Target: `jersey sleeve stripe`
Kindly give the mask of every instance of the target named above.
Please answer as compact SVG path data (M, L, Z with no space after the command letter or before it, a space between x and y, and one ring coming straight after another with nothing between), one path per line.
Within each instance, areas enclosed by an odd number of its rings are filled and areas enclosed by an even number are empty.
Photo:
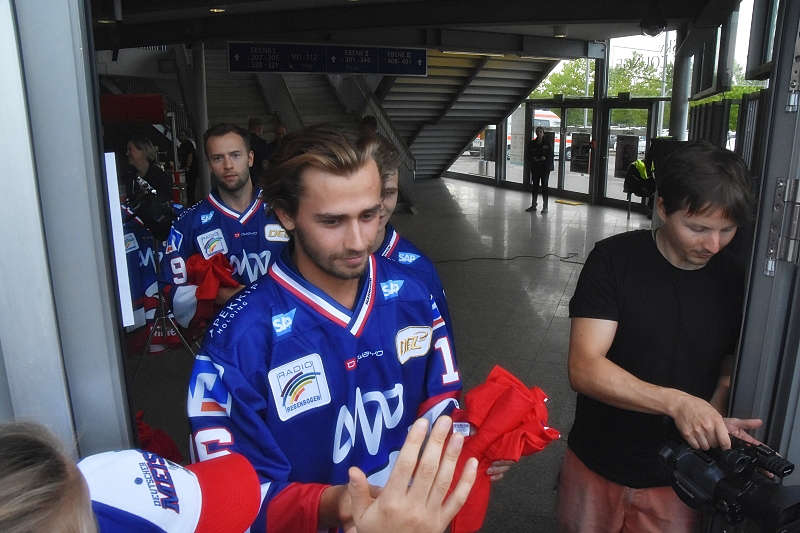
M449 405L453 405L453 407L458 407L458 403L457 399L460 394L460 390L452 390L429 398L420 405L417 411L417 417L425 416L430 411L438 410L436 417Z
M389 242L381 254L384 257L390 257L394 251L399 241L399 235L396 230L392 229L392 234L390 238Z

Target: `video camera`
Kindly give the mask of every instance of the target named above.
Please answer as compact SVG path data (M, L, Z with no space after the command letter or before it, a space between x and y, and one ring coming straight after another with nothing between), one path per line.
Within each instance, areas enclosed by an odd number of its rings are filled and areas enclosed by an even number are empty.
M164 241L168 236L174 216L174 212L169 201L163 201L159 198L156 190L143 177L137 176L133 181L130 193L129 204L132 210L142 221L159 242Z
M738 524L746 518L758 525L764 533L787 533L800 532L800 487L782 487L779 481L793 472L795 466L766 445L752 445L731 435L732 448L728 450L714 449L706 451L694 449L683 443L671 442L663 446L658 453L671 472L672 487L681 499L690 507L723 516L729 524Z

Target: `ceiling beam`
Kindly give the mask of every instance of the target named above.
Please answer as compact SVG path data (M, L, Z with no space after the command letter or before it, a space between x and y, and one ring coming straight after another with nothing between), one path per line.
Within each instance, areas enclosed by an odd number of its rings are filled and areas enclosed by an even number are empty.
M397 28L419 29L472 26L476 28L488 25L530 25L637 22L646 14L648 2L577 0L568 3L556 2L505 1L495 9L486 9L485 0L440 0L323 7L277 11L261 10L253 6L242 6L238 12L235 4L230 6L229 13L213 16L198 16L197 9L171 10L165 5L165 11L152 10L136 12L135 2L126 3L121 24L94 25L95 39L101 49L108 49L117 35L121 47L129 47L213 39L272 40L275 34ZM702 0L672 0L661 7L663 16L670 21L694 19L703 6ZM181 2L164 2L177 8ZM719 2L724 0L707 0L707 2Z

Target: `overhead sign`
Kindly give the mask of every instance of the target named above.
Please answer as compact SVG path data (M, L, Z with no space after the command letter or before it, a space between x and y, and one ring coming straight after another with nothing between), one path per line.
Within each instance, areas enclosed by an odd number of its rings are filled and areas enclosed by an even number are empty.
M229 72L309 73L349 73L380 74L410 76L427 76L427 54L425 49L407 48L386 48L372 47L243 42L228 42Z

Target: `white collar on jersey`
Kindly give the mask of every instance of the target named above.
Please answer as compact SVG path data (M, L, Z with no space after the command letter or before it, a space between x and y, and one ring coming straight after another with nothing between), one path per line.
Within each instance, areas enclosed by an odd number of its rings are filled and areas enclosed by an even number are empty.
M258 188L251 203L245 211L240 213L228 207L212 192L209 193L207 199L214 208L224 215L237 220L243 225L255 214L262 205L262 190Z
M368 256L368 263L358 300L352 311L341 305L321 290L304 279L293 265L284 260L284 253L269 268L269 274L278 284L312 309L340 326L348 329L353 336L359 337L362 332L371 312L376 296L377 265L374 255Z
M379 249L379 254L383 257L390 257L394 251L399 241L400 236L391 224L386 224L386 234L383 241L382 245Z

